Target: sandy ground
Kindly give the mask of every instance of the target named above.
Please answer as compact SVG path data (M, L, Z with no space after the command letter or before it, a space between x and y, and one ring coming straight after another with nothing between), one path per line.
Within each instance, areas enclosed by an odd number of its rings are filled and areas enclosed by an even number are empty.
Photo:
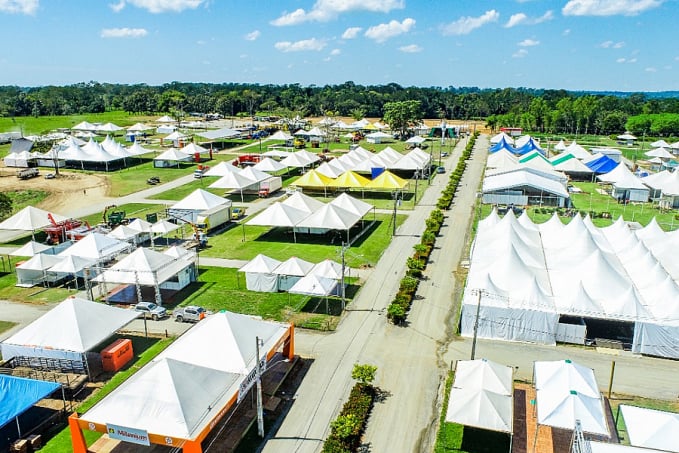
M94 202L100 202L106 199L109 187L108 179L104 176L60 171L60 178L46 179L42 176L47 171L41 170L41 176L27 180L21 180L16 177L13 171L3 168L0 174L0 191L27 189L48 191L50 195L35 207L52 210L61 214L65 214L87 206Z

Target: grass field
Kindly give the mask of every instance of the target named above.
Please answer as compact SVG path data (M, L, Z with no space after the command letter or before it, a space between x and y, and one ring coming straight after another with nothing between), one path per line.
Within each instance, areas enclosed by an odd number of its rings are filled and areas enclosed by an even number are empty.
M12 322L0 320L0 333L2 333L7 331L12 328L17 324Z
M16 274L12 271L17 262L24 261L29 258L11 257L8 262L8 257L3 256L0 266L1 271L0 274L0 300L7 300L40 304L61 302L69 296L75 294L75 290L62 288L51 288L47 289L40 286L29 288L16 287Z
M78 413L82 414L93 406L120 385L132 375L149 362L171 343L173 339L146 338L138 336L125 336L133 340L132 341L136 359L124 369L116 374L100 389L89 397L75 409ZM65 427L58 434L48 441L40 451L44 453L60 453L72 451L71 438L69 428ZM100 433L89 431L84 431L85 436L88 446L101 437Z
M205 250L201 251L201 255L213 257L245 260L249 260L261 253L279 260L285 260L293 256L315 263L326 259L339 260L341 239L334 240L324 235L297 235L297 243L293 242L293 236L284 229L264 227L237 225L220 234L209 238L209 245ZM377 214L375 222L363 236L356 241L346 254L346 261L348 266L356 268L362 265L375 265L391 239L391 215ZM397 215L397 225L401 224L407 216ZM368 214L366 222L372 220L372 216Z
M110 111L98 114L82 114L66 116L14 117L0 117L0 131L23 131L24 135L41 134L60 128L69 128L83 121L87 121L91 123L104 123L111 122L119 126L124 127L130 126L138 122L151 122L158 116L150 116L130 115L123 111Z
M44 200L49 195L48 192L39 190L12 190L4 192L12 201L13 214L30 205L34 206Z

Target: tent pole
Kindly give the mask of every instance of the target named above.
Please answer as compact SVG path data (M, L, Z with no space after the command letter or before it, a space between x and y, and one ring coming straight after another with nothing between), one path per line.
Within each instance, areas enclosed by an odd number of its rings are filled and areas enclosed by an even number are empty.
M536 422L536 427L535 434L534 438L533 449L532 448L533 453L536 453L536 449L538 437L539 425L540 427L539 423Z

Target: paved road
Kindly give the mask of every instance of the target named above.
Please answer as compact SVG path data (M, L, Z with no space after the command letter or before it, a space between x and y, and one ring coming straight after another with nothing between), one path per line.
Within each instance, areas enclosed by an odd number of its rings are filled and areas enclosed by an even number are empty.
M371 363L378 366L376 384L391 395L375 409L365 439L374 451L406 452L421 451L421 435L438 417L434 409L437 398L438 376L440 367L436 352L438 338L445 337L445 326L421 326L417 319L420 302L413 308L414 323L411 328L396 327L387 322L385 310L396 292L405 268L405 259L410 255L424 228L424 222L449 177L445 174L438 176L426 192L421 203L398 230L398 234L384 253L335 333L328 335L300 334L296 342L299 353L313 357L314 362L295 396L295 401L275 437L267 442L263 452L320 452L323 440L327 437L330 422L337 414L344 402L353 383L350 377L353 363ZM454 168L465 143L461 143L445 164L448 170ZM432 308L436 313L435 318L446 312L432 303Z

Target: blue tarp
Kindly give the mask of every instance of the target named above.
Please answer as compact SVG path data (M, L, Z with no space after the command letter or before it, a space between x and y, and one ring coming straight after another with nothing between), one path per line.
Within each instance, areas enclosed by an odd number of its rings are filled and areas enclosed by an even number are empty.
M523 146L514 150L514 153L518 155L523 155L533 151L533 150L537 150L539 152L543 155L545 155L545 151L541 148L539 146L531 137Z
M5 375L0 375L0 427L5 425L27 410L39 401L58 389L61 385L57 383L16 377Z
M594 172L598 174L603 174L607 173L611 171L617 167L618 163L608 157L604 155L595 160L589 162L585 165L588 167Z
M500 141L490 147L489 150L492 153L499 151L503 149L506 149L514 154L515 148L510 144L502 137Z

